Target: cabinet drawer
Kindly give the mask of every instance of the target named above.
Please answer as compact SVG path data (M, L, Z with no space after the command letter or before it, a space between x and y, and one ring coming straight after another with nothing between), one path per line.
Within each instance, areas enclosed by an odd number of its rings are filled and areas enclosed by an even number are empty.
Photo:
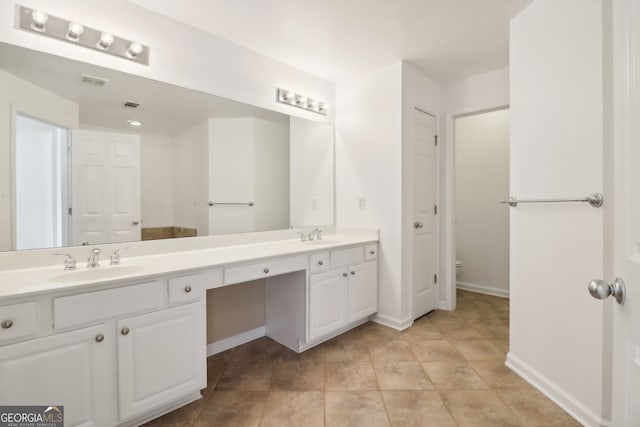
M330 259L328 253L324 252L324 253L315 254L310 256L309 260L309 264L310 273L317 273L321 272L326 271L330 268Z
M39 331L39 322L37 306L36 302L28 302L4 306L0 306L0 342L6 341L35 334Z
M169 304L174 304L198 300L204 296L204 291L206 288L204 277L200 274L193 274L191 275L171 278L168 280L169 296Z
M378 251L377 244L371 244L365 246L365 256L364 254L365 261L369 261L372 260L377 259L377 253Z
M257 263L234 267L224 269L224 280L225 284L239 283L258 279L295 271L306 269L306 258L286 258L288 259L267 260Z
M160 308L166 304L166 288L159 280L147 283L134 285L101 291L63 297L53 298L54 328L59 329L93 322L104 319Z
M332 251L330 257L330 263L332 268L344 266L351 264L361 263L363 260L363 247L354 248Z

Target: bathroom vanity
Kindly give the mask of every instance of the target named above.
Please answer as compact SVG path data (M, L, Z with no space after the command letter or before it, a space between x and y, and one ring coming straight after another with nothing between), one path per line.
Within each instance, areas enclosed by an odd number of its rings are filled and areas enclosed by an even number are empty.
M339 230L321 240L305 242L295 239L219 245L215 247L124 258L120 265L109 265L106 259L99 268L87 268L79 263L77 271L63 271L63 265L0 271L0 402L4 404L53 404L65 406L65 425L101 426L136 425L200 398L200 390L206 387L206 290L265 278L265 334L296 352L301 352L366 321L377 309L377 230Z

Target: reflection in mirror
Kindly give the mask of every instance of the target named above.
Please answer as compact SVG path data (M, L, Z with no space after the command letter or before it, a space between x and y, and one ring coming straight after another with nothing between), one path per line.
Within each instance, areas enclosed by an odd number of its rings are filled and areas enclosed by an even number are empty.
M322 226L334 223L333 166L333 127L104 68L0 43L0 118L0 134L4 135L0 150L0 250L25 249L106 243L239 232L285 229L290 226Z

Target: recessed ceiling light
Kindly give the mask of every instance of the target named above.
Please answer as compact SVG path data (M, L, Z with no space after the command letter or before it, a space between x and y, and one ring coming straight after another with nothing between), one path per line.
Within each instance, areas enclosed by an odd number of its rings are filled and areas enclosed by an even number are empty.
M127 122L130 126L139 127L143 125L144 124L140 121L136 120L128 120Z

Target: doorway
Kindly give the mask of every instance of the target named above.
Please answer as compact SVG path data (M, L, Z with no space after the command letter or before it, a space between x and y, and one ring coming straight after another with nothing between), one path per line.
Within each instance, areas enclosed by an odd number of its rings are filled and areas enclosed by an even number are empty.
M456 275L456 288L501 297L509 297L509 208L498 202L509 198L509 109L491 111L455 118L455 213Z

